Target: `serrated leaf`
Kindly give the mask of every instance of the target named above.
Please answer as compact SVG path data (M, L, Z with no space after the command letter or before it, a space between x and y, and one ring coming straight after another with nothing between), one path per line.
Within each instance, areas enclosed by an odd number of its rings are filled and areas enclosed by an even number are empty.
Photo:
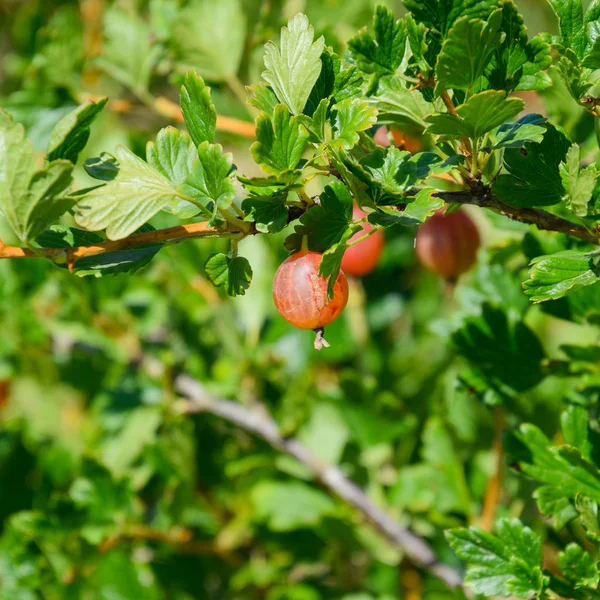
M564 134L558 130L554 126L548 125L541 144L526 143L522 149L508 148L504 154L504 166L509 174L502 174L492 183L492 191L499 199L509 205L526 207L537 206L547 206L560 202L565 194L559 170L560 163L565 160L570 143Z
M90 128L92 123L106 105L108 98L103 98L95 102L90 101L81 105L61 119L51 132L46 157L48 161L63 159L76 163L79 154L86 145L90 135Z
M589 211L588 206L592 196L596 182L596 172L592 165L581 169L580 156L580 148L575 142L567 152L566 159L560 166L560 172L564 188L567 193L567 200L570 208L574 214L580 217L586 217Z
M404 20L396 20L392 12L387 7L377 4L373 21L373 36L365 29L348 41L348 47L352 56L361 70L372 75L370 88L374 89L379 79L385 75L393 75L402 61L405 54L407 35Z
M432 104L426 101L419 90L408 90L397 77L386 77L381 80L376 94L368 98L368 103L379 112L378 121L384 123L396 123L400 125L415 127L419 131L423 130L427 124L425 118L435 110Z
M289 21L287 27L282 27L280 49L272 42L266 43L264 61L266 69L261 76L270 85L280 102L286 105L292 114L297 115L301 114L321 71L321 57L324 47L324 41L323 36L314 41L314 30L305 15L299 13Z
M230 296L244 295L247 289L249 288L253 273L248 261L245 257L237 256L232 257L221 253L214 253L209 256L205 262L204 266L208 279L217 287L223 287Z
M583 548L576 543L572 543L567 546L563 552L560 552L557 559L559 568L567 580L574 584L575 588L583 587L596 588L600 580L600 576L597 563Z
M168 179L126 148L118 145L115 155L120 164L120 171L116 178L105 185L94 189L84 196L75 207L75 221L82 227L91 231L106 230L107 239L116 240L121 239L130 235L171 202L176 194L176 191Z
M210 90L205 84L203 79L194 71L190 71L185 75L183 83L180 89L180 103L186 127L189 134L195 145L199 146L202 142L207 141L213 144L215 140L216 122L216 111L214 106L211 101Z
M349 225L352 220L352 212L353 200L347 187L342 182L335 182L326 186L320 196L320 203L307 211L300 219L300 224L296 228L296 232L308 236L308 246L311 251L324 252L341 240Z
M589 415L589 410L585 407L574 404L570 404L565 411L562 412L560 420L562 433L566 444L578 449L586 460L591 460L591 455L592 445L590 440ZM594 362L600 361L600 347L561 346L561 350L574 361L590 359Z
M572 48L580 58L585 48L586 40L586 34L584 26L584 19L583 8L581 0L548 0L559 21L559 27L561 39L564 46Z
M595 70L600 68L600 37L596 37L592 46L586 54L582 62L583 67Z
M495 133L496 142L490 146L490 150L497 150L501 148L520 148L527 142L542 143L547 120L542 115L536 114L528 114L513 123L507 123L500 126Z
M540 256L533 259L530 266L529 277L523 284L525 292L532 302L537 303L560 298L569 295L586 286L592 285L599 281L593 261L583 253L572 250L568 250L550 255Z
M271 88L263 83L258 84L254 84L247 87L250 93L248 104L271 116L272 116L276 106L279 104L277 97Z
M115 157L107 152L103 152L97 157L89 158L84 161L83 166L88 175L96 179L103 181L112 181L117 175L119 171L119 164Z
M286 196L281 196L281 198L265 196L254 196L244 200L242 204L242 208L246 215L245 221L254 222L257 230L263 233L275 233L280 231L288 224L288 212L284 202Z
M155 142L148 142L146 148L146 156L148 164L172 183L174 188L183 187L193 171L193 166L198 154L187 133L178 130L171 125L159 131ZM175 195L163 209L182 219L191 218L200 212L199 207Z
M341 262L345 252L348 247L347 243L354 234L361 230L361 225L355 225L348 228L341 237L340 241L333 245L323 254L319 269L319 273L324 279L328 280L328 286L327 290L329 299L334 297L334 287L340 272Z
M443 44L437 60L436 69L437 82L436 89L436 95L450 88L472 90L487 66L494 51L501 42L502 36L500 29L502 22L502 9L492 12L487 22L481 20L464 17L455 22Z
M523 321L511 322L503 309L486 302L482 307L481 315L465 317L461 326L452 335L452 342L458 353L465 357L487 382L489 386L501 394L512 395L526 390L536 385L545 377L541 363L545 356L543 348L537 335Z
M427 133L478 138L497 127L518 114L523 109L524 103L520 98L506 98L506 92L489 90L471 96L466 104L459 106L456 111L458 116L448 113L443 113L427 117L426 121L432 124L427 128Z
M593 81L588 80L589 71L584 68L575 54L569 48L552 66L552 70L558 73L563 81L572 97L579 103L588 94L590 89L593 85Z
M459 557L467 563L467 574L465 581L476 593L488 596L514 596L525 598L542 593L548 583L548 578L542 574L542 539L518 520L501 519L495 529L495 536L474 527L467 529L453 529L445 533L449 544Z
M264 113L258 117L256 130L257 140L251 147L251 152L254 159L262 167L265 172L278 175L286 171L293 171L298 165L302 156L309 135L300 116L292 116L285 105L279 104L275 109L272 119L268 114Z
M173 46L177 63L185 70L194 69L206 80L216 82L226 82L236 76L242 59L247 28L245 14L240 0L222 0L216 1L194 0L179 12L173 23L171 42Z
M579 516L581 524L585 531L588 538L596 542L600 542L600 516L598 508L598 503L586 496L579 494L575 497L575 507Z
M236 194L236 186L234 176L232 153L223 153L222 145L203 142L198 147L198 157L194 162L190 173L181 189L188 195L208 208L212 207L216 215L217 208L226 208L230 206Z
M334 147L340 147L346 149L352 148L359 140L358 132L367 130L377 122L377 109L368 106L366 102L356 98L350 98L340 102L332 107L331 112L332 112L334 136L330 143Z

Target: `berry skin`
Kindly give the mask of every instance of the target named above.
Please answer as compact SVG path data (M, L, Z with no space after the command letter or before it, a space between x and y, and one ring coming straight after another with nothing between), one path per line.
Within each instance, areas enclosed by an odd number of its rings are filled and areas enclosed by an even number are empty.
M391 132L395 145L412 153L418 152L423 150L423 142L418 138L405 133L393 126L386 127L388 126L383 125L376 130L373 139L378 145L386 147L391 145L390 139L388 133Z
M374 269L382 252L384 244L384 237L382 231L377 231L367 238L360 242L350 247L345 251L341 264L341 268L346 274L356 276L364 276ZM368 221L361 224L362 230L353 235L351 240L357 239L374 228ZM362 211L356 204L353 209L353 219L356 220L367 216L366 212Z
M480 239L476 225L464 211L460 209L444 216L442 209L431 217L419 228L416 239L416 250L419 260L427 269L444 277L448 280L455 280L459 276L470 269L475 262L477 251L480 245Z
M334 295L331 300L327 295L327 281L319 275L319 268L322 258L320 253L305 251L300 251L287 258L280 266L276 273L273 284L273 295L275 304L278 311L284 319L296 327L303 329L317 329L322 328L336 319L344 311L348 298L348 283L344 274L341 270L334 286Z

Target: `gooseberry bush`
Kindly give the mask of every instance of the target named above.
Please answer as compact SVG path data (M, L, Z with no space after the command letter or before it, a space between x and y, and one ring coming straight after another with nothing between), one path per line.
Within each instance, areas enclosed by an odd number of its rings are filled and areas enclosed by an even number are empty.
M0 111L1 313L4 338L0 350L0 599L47 598L228 598L386 600L396 598L485 596L598 598L600 577L599 365L600 283L600 172L597 164L600 110L600 1L549 0L553 32L530 36L514 0L405 0L397 11L365 1L313 4L288 19L287 3L228 0L110 2L104 15L95 1L17 9ZM526 109L531 97L544 100L534 111ZM247 155L238 137L252 137Z

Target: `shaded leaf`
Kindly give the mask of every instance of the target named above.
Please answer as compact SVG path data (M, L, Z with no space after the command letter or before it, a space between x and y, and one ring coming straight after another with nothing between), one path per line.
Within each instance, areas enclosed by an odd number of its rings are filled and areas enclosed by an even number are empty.
M208 279L217 287L223 287L230 296L244 295L246 290L249 288L252 277L252 270L247 259L240 256L231 257L222 253L214 253L209 256L205 262L204 266Z

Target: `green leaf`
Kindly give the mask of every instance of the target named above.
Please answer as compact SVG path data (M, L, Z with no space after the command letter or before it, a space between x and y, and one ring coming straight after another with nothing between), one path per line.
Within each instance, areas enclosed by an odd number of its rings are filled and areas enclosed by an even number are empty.
M573 542L567 546L563 552L560 552L557 559L559 568L567 580L574 584L575 588L583 587L596 588L600 580L597 562L592 559L591 555L584 550L581 546Z
M570 250L537 257L531 262L528 280L523 285L525 292L529 297L531 301L537 303L560 298L571 294L584 287L598 282L597 270L591 258L583 253Z
M504 166L508 173L500 175L492 184L492 191L501 201L512 206L530 207L535 206L547 206L560 202L565 194L559 170L560 163L565 160L570 143L564 134L553 126L548 125L541 144L527 142L522 149L510 148L504 152Z
M236 77L242 59L247 28L245 14L240 0L219 0L218 2L202 0L192 0L176 17L173 24L171 41L175 52L176 60L182 70L196 69L205 80L216 82L226 82Z
M581 524L585 531L588 538L596 542L600 542L600 516L598 508L598 503L586 496L579 494L575 497L575 507L579 516Z
M340 241L332 245L323 255L319 268L319 274L328 281L328 298L334 298L334 287L340 272L342 258L348 246L347 243L353 235L361 230L361 225L355 225L347 228L341 237Z
M584 68L577 57L571 50L567 50L564 56L561 56L558 61L555 60L552 66L552 70L558 73L565 84L570 94L577 102L581 102L588 93L593 84L588 78L590 72Z
M213 253L207 259L204 266L208 279L217 287L223 287L230 296L244 295L247 289L249 288L253 273L249 263L246 258L239 256L232 257L221 253Z
M171 125L159 131L155 142L148 142L146 148L146 156L148 164L172 183L174 188L184 189L186 181L193 171L193 166L198 154L187 133L178 130ZM182 219L193 217L200 212L199 207L181 198L174 196L164 209Z
M82 227L91 231L106 230L107 239L117 240L128 236L138 229L152 217L173 201L176 191L167 178L123 146L118 146L115 155L120 164L120 171L116 178L105 185L94 189L85 195L75 207L75 221Z
M427 133L478 138L517 115L523 109L524 103L520 98L506 98L506 92L489 90L471 96L466 104L459 106L456 111L458 116L447 113L443 113L431 116L426 119L431 125L427 128Z
M560 166L560 172L564 188L567 193L567 200L570 208L574 214L580 217L585 217L588 213L588 206L594 190L596 175L594 167L591 165L585 168L581 168L580 157L580 149L579 145L575 143L571 147L567 153L565 161Z
M11 117L0 109L0 210L20 240L24 242L34 238L52 223L74 204L74 200L61 195L70 184L73 165L70 161L59 159L48 164L40 171L34 172L34 158L31 142L26 139L23 126L13 122Z
M600 474L594 465L582 457L578 450L569 446L553 447L549 439L533 424L523 424L516 435L517 439L526 447L527 451L518 461L523 472L543 484L535 493L540 510L547 516L556 518L556 527L561 527L577 515L573 503L579 494L587 497L596 502L600 501Z
M494 89L510 91L517 90L539 90L551 86L551 79L543 72L551 65L550 45L539 36L529 42L524 20L513 0L504 0L501 6L503 16L500 30L504 33L504 39L501 45L496 48L489 66L485 73L486 77Z
M323 518L334 511L335 506L332 500L321 491L300 482L292 482L262 481L252 489L252 498L257 518L265 522L274 531L284 532L304 528L312 529L320 524Z
M384 123L396 123L400 125L415 127L417 131L422 131L427 124L425 118L434 111L433 105L425 100L419 90L409 91L397 77L386 77L381 80L376 94L368 98L369 104L379 112L378 121Z
M444 205L444 201L434 194L438 191L433 188L424 188L418 192L414 200L408 204L404 212L406 216L414 219L423 224L427 218L431 216Z
M119 171L119 164L114 156L107 152L103 152L97 157L89 158L84 161L83 166L88 175L96 179L103 181L112 181L117 175Z
M428 27L444 35L445 36L455 21L461 17L487 19L490 14L497 6L497 0L403 0L404 5L412 14L416 21L424 23Z
M373 37L365 28L356 36L348 41L348 47L352 56L361 70L366 73L372 74L371 83L371 90L375 87L378 81L383 75L394 75L405 55L407 35L404 20L396 20L392 12L387 7L377 4L373 22Z
M262 167L265 172L278 175L286 171L294 170L298 165L302 156L309 134L305 127L300 116L292 116L284 104L278 104L275 109L272 120L268 114L263 113L258 117L256 132L257 141L252 144L251 151L253 158Z
M452 341L457 351L468 360L494 390L502 394L512 395L526 390L538 384L544 377L541 364L545 356L544 350L536 334L522 321L510 322L504 310L487 303L483 303L481 316L471 316L464 319L460 328L452 334Z
M58 159L64 159L76 164L79 153L86 145L90 135L90 126L107 103L108 98L103 98L95 102L90 101L82 105L62 118L52 131L48 145L47 153L47 160L52 161Z
M489 147L489 150L497 150L501 148L521 148L527 142L542 143L546 125L546 118L541 115L535 114L528 114L513 123L507 123L500 126L495 133L495 143Z
M284 202L285 196L278 197L276 196L253 196L244 200L242 204L242 208L246 215L245 221L254 222L257 230L263 233L275 233L280 231L288 224L288 211Z
M278 99L287 106L292 114L297 115L301 114L321 71L321 57L324 47L324 40L322 36L314 42L314 30L305 15L299 13L289 21L287 27L282 27L280 46L279 50L273 42L266 43L264 61L266 69L261 76L271 86Z
M548 0L559 21L559 26L560 34L563 45L574 50L577 55L581 58L585 49L586 39L586 34L584 26L584 21L583 8L581 0Z
M476 593L488 596L514 596L525 598L542 594L549 581L542 571L542 540L537 534L517 520L502 519L497 523L495 536L474 527L467 529L453 529L447 532L446 536L450 545L459 557L467 563L467 573L465 581Z
M301 217L300 224L296 228L297 233L308 236L308 246L311 251L324 252L341 240L349 225L352 220L352 210L353 200L347 187L342 182L335 182L326 186L320 196L320 204L313 207Z
M207 207L212 203L214 213L219 208L226 208L230 206L236 194L236 187L233 168L233 156L229 153L223 153L222 145L203 142L198 148L198 157L193 163L191 172L182 188L185 193Z
M205 141L213 144L215 140L216 122L216 111L210 97L210 89L205 84L203 79L194 71L190 71L185 75L183 83L180 89L180 103L186 127L194 144L198 146Z
M377 109L368 107L367 103L356 98L349 98L340 102L332 107L331 112L332 112L334 136L330 144L334 147L338 147L349 149L353 147L359 140L358 132L363 131L368 129L377 122Z
M571 403L561 415L561 430L566 444L578 449L584 458L590 461L592 446L590 439L589 420L589 410L582 406ZM600 360L600 348L594 346L585 348L577 346L561 346L561 350L574 360L590 358L595 362Z
M430 66L427 61L426 54L428 49L427 36L427 28L425 24L416 22L412 15L409 12L404 19L409 47L412 55L409 61L409 66L414 64L422 76L426 77L430 70Z
M450 88L472 90L482 75L491 58L493 53L500 43L502 38L500 27L502 23L502 10L497 10L490 15L487 23L481 20L464 17L455 22L443 44L442 49L437 59L436 70L437 80L436 95Z
M600 68L600 37L596 37L592 46L589 51L584 58L582 62L583 67L595 70Z

